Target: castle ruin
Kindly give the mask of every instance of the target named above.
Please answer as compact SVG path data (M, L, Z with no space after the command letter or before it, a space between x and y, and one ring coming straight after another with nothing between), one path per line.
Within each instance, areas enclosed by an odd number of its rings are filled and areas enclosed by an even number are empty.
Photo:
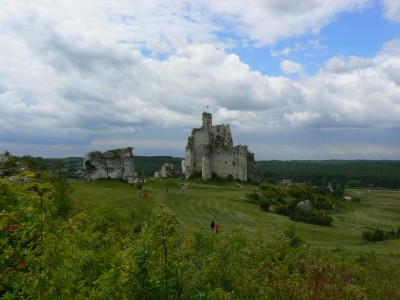
M232 135L229 124L225 124L212 126L212 117L211 113L203 112L202 117L202 128L193 128L191 135L188 140L185 152L185 159L183 165L186 178L197 175L201 175L204 180L210 179L215 174L217 177L226 178L231 175L235 180L248 181L258 181L258 176L253 153L249 152L247 145L233 145Z

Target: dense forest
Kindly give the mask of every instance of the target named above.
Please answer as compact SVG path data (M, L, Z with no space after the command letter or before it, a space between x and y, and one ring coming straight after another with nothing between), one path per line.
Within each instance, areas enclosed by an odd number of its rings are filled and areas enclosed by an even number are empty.
M154 176L154 171L159 171L164 163L172 163L174 166L177 172L181 173L181 166L182 158L177 157L165 156L135 156L135 169L138 174L142 176L147 177Z
M296 160L292 161L283 161L273 160L271 161L261 161L257 162L258 169L262 178L272 178L277 180L288 179L297 182L306 182L318 186L325 185L330 182L334 187L339 183L343 186L354 188L371 188L376 187L400 189L400 161L384 160L337 160L307 161Z

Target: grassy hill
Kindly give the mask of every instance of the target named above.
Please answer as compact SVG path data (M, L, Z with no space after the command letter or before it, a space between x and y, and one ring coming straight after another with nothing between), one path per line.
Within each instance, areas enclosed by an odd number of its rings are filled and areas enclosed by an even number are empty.
M368 244L361 240L362 232L367 229L397 230L400 224L400 192L385 190L348 190L347 194L351 196L357 196L362 199L360 203L347 202L336 212L332 213L333 220L332 227L326 227L290 221L287 217L261 211L258 206L244 201L246 194L255 191L258 187L248 184L240 184L233 182L213 182L205 183L193 181L183 183L177 180L153 179L146 182L145 186L148 191L147 197L136 187L119 181L109 180L102 180L91 182L87 182L79 180L70 180L74 191L73 199L84 206L95 207L103 205L111 205L120 209L128 222L135 216L135 212L141 211L145 208L150 209L160 204L164 205L176 215L184 230L193 232L207 229L212 219L222 225L222 234L237 226L241 227L250 235L260 234L271 238L292 224L296 226L299 236L312 246L338 250L343 249L349 250L374 251L381 254L394 256L400 260L398 249L400 245L400 240L388 240L380 243ZM187 187L186 191L180 190L184 183Z
M2 298L95 299L359 299L400 299L400 239L371 243L362 242L361 235L365 229L397 230L400 211L400 193L393 191L348 190L349 194L360 197L361 201L348 202L343 199L336 199L338 210L330 212L334 219L330 227L291 222L287 217L261 211L259 206L245 201L246 196L260 188L266 192L271 192L271 185L263 184L259 187L255 185L220 180L183 182L178 180L151 179L144 184L146 192L122 181L112 180L87 181L71 179L68 184L60 177L52 177L52 185L39 175L37 180L21 184L0 178L0 204L2 212L0 226L2 276L0 282L0 294ZM220 233L212 233L208 227L212 219L222 225ZM305 185L298 184L280 190L290 192ZM63 193L72 186L73 195Z

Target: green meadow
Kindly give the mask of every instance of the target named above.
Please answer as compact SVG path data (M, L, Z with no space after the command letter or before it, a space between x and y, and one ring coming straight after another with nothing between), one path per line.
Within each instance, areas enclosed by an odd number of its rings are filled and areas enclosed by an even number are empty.
M400 246L400 240L387 240L376 243L367 243L362 241L361 236L364 230L380 228L384 230L397 230L400 224L400 192L389 190L347 190L345 194L351 197L357 196L361 198L361 203L344 201L332 215L334 220L331 227L320 226L291 221L287 217L261 211L259 206L244 201L247 194L258 189L255 185L221 181L206 183L199 181L182 182L174 179L148 179L145 185L147 196L135 186L117 180L101 180L89 182L80 180L69 180L73 190L72 198L78 206L93 209L103 206L116 209L127 222L131 222L136 217L146 217L137 215L162 204L175 214L183 230L192 232L208 229L211 220L221 224L221 234L229 234L230 230L236 227L242 228L250 235L260 234L270 238L292 225L296 227L298 235L311 246L339 251L346 250L375 251L375 253L400 259L398 250ZM186 190L182 191L182 186L186 186Z
M50 182L30 182L20 185L1 179L0 203L3 208L0 220L0 270L0 299L288 299L400 299L400 239L387 239L381 242L363 242L363 232L397 231L399 227L400 192L384 190L347 190L347 195L357 197L354 201L334 199L337 208L329 214L334 218L329 227L291 221L287 217L260 210L260 206L248 202L247 195L265 191L266 185L258 186L246 183L238 183L220 180L186 182L177 180L149 179L144 185L146 193L137 187L118 180L101 180L89 182L75 179ZM220 233L212 233L209 228L211 219L222 225ZM396 234L383 234L387 237L397 238Z

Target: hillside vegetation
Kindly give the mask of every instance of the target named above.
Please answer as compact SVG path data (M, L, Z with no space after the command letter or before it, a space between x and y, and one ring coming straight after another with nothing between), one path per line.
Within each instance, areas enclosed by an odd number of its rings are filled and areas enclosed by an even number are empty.
M388 230L398 226L399 196L398 192L357 190L348 192L363 198L359 203L344 203L340 210L334 213L332 227L326 227L290 221L287 217L262 211L258 206L246 201L247 194L260 191L258 186L220 180L208 181L148 180L141 189L123 182L114 180L101 180L93 182L78 180L65 181L60 172L62 165L58 165L58 171L38 175L32 172L20 174L14 183L0 178L0 203L1 207L0 238L2 245L0 255L1 268L0 297L5 299L28 298L165 299L358 299L395 299L400 297L400 260L398 252L399 240L388 240L378 243L362 242L361 234L364 229L380 227ZM217 234L209 229L211 219L221 224L221 231ZM31 178L25 184L22 178Z
M63 161L56 161L52 171L41 170L36 162L26 158L24 169L10 155L1 161L6 168L2 169L0 183L0 299L7 299L198 299L400 299L400 269L399 238L400 192L387 190L347 189L345 195L351 197L352 201L343 199L337 189L331 191L311 185L297 184L287 186L271 183L258 185L218 179L209 180L148 179L143 186L134 186L118 180L101 180L89 182L75 179L65 180ZM314 208L325 211L331 219L330 226L322 226L300 222L306 220L290 217L299 210L294 205L303 200L310 200ZM211 219L221 225L219 233L210 231ZM278 215L277 206L287 205L289 215Z

